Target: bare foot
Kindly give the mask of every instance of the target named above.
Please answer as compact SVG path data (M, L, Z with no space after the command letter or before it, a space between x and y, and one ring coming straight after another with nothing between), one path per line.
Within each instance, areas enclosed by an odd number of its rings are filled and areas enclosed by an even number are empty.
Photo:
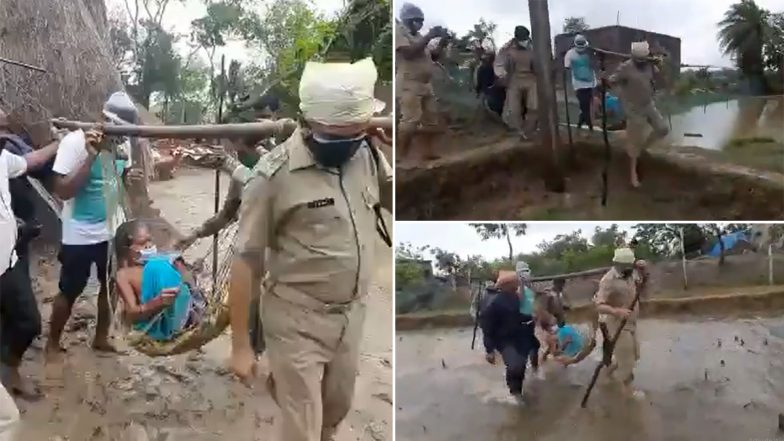
M2 383L11 394L28 401L36 401L43 398L43 394L36 385L22 377L17 368L12 367L4 364L0 364L0 376L2 379Z
M95 339L91 346L94 351L103 353L108 354L118 354L122 355L126 353L120 350L109 341L102 339Z
M67 350L58 344L53 344L47 343L44 350L44 358L46 364L61 364L64 360L64 356Z

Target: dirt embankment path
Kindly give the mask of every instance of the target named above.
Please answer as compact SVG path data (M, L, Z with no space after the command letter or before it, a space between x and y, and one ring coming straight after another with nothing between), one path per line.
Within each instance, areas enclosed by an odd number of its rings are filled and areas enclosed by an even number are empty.
M485 130L461 127L445 132L436 149L443 157L434 161L405 159L398 163L396 178L396 210L400 220L459 220L463 219L508 220L534 219L538 220L613 219L638 220L656 219L665 220L737 219L752 220L780 218L784 212L782 174L752 169L679 149L651 150L640 158L642 188L634 189L628 184L628 160L621 142L613 141L608 174L608 201L606 207L601 205L604 146L597 137L576 140L571 150L562 137L565 192L558 193L547 188L544 183L551 153L530 140L523 142L506 132L493 128ZM414 151L422 148L415 144Z
M43 383L47 398L35 403L17 402L23 414L19 440L88 441L204 441L221 440L252 441L273 439L273 422L279 412L264 386L268 368L265 356L260 361L260 375L252 390L238 384L224 367L230 351L229 335L224 335L207 345L201 353L154 359L135 353L114 357L97 356L89 347L95 323L95 290L89 287L76 305L63 342L69 350L62 373L44 372L42 355L43 339L38 339L28 354L23 366L24 373ZM338 441L392 440L392 345L391 254L384 244L378 242L376 284L371 292L354 405L337 437ZM205 170L181 169L174 180L151 185L151 195L162 215L183 232L193 228L213 213L214 174ZM34 260L32 274L47 332L51 300L56 292L59 266L53 258L55 250L43 248ZM209 240L195 249L196 256L207 249ZM229 181L223 180L221 187L224 194Z

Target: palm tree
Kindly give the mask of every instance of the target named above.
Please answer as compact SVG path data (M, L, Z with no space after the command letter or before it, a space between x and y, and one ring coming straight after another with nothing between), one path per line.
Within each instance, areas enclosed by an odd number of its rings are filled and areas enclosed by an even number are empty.
M718 34L720 46L725 55L730 55L734 57L738 66L751 82L752 88L752 93L764 93L765 86L763 49L767 32L769 12L758 6L754 0L743 0L734 4L725 12L724 19L719 22L720 29Z

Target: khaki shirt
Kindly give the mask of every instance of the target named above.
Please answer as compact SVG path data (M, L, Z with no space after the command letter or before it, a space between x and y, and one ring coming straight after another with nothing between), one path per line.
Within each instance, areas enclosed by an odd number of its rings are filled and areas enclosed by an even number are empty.
M599 283L599 288L594 297L594 303L597 305L607 305L616 308L629 308L635 297L635 282L633 277L623 278L622 274L613 266L602 278ZM620 324L621 319L609 314L600 314L599 321L607 324L610 334L614 333ZM637 317L639 312L639 301L625 326L625 329L634 330L636 326Z
M654 91L653 87L654 75L659 70L654 64L646 64L644 68L640 69L632 60L627 60L619 65L615 72L610 76L609 81L612 85L618 87L618 94L625 108L630 111L641 109L653 103L653 99Z
M426 46L420 55L413 60L407 59L399 53L399 49L410 46L425 37L418 33L414 34L401 23L396 24L395 38L396 60L396 87L398 91L405 92L409 92L422 95L432 95L433 91L431 82L434 71L434 66L430 49Z
M260 160L254 169L255 175L246 186L242 198L236 251L247 259L252 268L258 267L262 273L270 272L265 285L266 292L307 307L317 308L332 304L345 304L367 294L374 267L374 249L377 239L375 205L380 202L380 187L392 185L392 170L380 151L377 164L369 148L362 148L339 172L334 169L325 169L317 164L305 143L306 131L298 129L289 139ZM267 247L269 251L266 260L263 253Z
M530 81L535 80L533 65L533 51L530 49L523 49L517 44L515 40L509 40L499 51L494 63L494 69L495 73L499 78L504 77L508 77L508 83Z

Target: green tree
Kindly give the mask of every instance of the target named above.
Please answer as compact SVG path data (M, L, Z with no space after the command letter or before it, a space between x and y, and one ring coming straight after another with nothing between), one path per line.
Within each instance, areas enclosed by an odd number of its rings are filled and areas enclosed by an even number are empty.
M612 224L609 228L603 229L600 227L596 227L591 238L591 242L593 246L599 246L616 247L618 244L626 241L627 233L626 231L622 231L617 224Z
M582 253L587 251L589 247L587 239L582 236L581 229L568 234L559 234L551 241L544 241L537 245L542 256L554 259L561 259L566 252L570 251L574 253Z
M497 25L494 22L485 20L484 18L480 18L478 23L474 24L472 29L467 32L458 40L458 45L463 48L469 47L473 42L477 42L480 45L488 41L494 48L495 44L494 36L497 29Z
M765 93L764 63L763 50L768 32L768 22L769 12L759 7L754 0L740 0L740 2L731 5L724 15L724 19L719 22L720 29L718 34L720 46L725 55L733 56L738 66L755 88L751 93Z
M777 71L780 78L784 70L784 12L770 14L765 41L764 51L766 67L772 70Z
M527 224L521 223L471 223L470 226L474 228L484 242L485 241L491 239L500 239L505 238L508 244L509 252L508 256L510 261L512 260L514 255L511 240L511 236L512 234L517 237L525 235L527 228Z
M576 34L581 33L586 31L591 28L586 24L584 17L567 17L564 21L562 32L568 34Z

